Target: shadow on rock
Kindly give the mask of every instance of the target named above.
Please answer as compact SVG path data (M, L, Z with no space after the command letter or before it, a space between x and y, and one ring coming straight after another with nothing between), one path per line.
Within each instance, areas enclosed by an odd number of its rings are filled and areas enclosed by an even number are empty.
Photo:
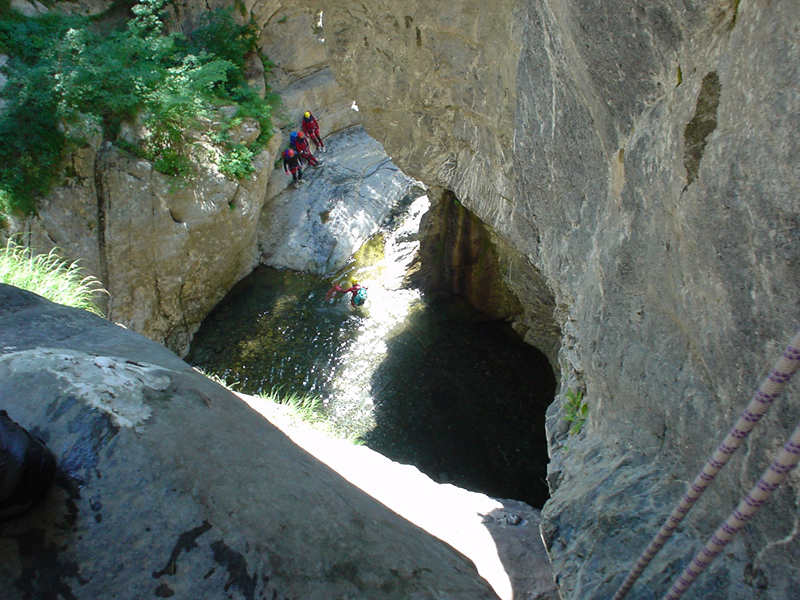
M515 598L530 600L556 600L560 598L553 576L552 567L541 537L539 529L541 518L539 511L522 502L511 500L498 500L503 504L503 508L494 510L483 517L483 523L495 542L499 558L509 578Z

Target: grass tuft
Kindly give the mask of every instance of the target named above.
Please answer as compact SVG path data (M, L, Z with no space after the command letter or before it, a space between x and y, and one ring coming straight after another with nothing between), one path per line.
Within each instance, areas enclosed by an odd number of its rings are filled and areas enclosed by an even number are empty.
M321 412L322 408L322 403L319 398L294 392L282 392L282 386L274 387L266 394L262 396L264 399L282 407L281 413L282 417L292 423L299 421L313 425L318 428L327 429L325 419Z
M5 248L0 250L0 282L31 291L57 303L86 310L100 316L104 316L98 304L99 294L107 293L102 287L101 282L94 277L85 275L82 267L61 257L57 248L52 250L47 254L33 254L29 248L24 247L12 238L8 242Z

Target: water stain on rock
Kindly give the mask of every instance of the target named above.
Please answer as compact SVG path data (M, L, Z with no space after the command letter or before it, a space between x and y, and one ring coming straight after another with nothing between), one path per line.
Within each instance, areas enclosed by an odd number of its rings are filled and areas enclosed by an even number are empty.
M183 533L179 537L171 553L166 565L161 571L153 572L152 576L157 579L165 575L174 575L177 571L177 560L182 552L188 552L198 547L196 539L211 529L212 525L205 519L201 525Z

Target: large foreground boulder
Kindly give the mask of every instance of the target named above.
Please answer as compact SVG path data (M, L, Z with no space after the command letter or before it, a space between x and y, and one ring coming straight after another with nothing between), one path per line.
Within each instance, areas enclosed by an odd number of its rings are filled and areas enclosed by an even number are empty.
M466 558L378 503L304 451L234 395L203 376L160 345L84 311L53 304L33 294L0 283L0 404L16 421L47 443L57 459L56 484L41 504L28 513L0 525L0 588L4 600L57 597L75 599L169 597L201 599L270 599L497 598Z

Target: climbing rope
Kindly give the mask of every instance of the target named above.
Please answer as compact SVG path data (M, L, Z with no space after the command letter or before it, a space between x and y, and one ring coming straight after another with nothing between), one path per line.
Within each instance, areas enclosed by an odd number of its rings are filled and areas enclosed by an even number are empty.
M771 496L773 491L783 482L800 460L800 421L796 429L774 461L764 473L759 481L748 493L687 567L662 600L678 600L692 583L705 569Z
M661 528L641 555L623 583L614 596L612 600L622 600L647 566L670 537L680 523L717 474L747 437L755 425L760 420L800 366L800 331L798 331L773 368L758 389L736 423L697 476Z

